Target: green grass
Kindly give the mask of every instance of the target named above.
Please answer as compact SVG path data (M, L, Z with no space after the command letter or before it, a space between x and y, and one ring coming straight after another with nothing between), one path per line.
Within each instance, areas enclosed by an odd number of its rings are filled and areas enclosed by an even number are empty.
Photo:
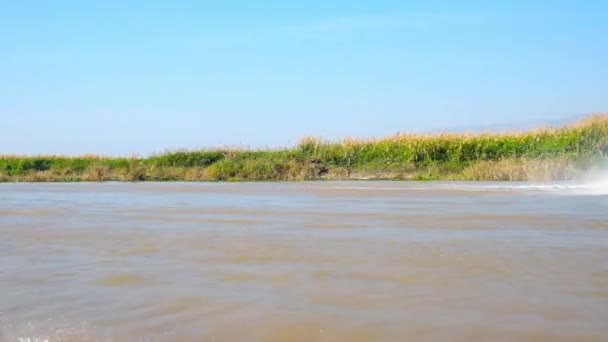
M225 149L194 151L171 151L145 158L116 158L96 156L69 157L59 156L0 156L0 181L257 181L279 181L327 179L339 179L488 180L565 179L574 177L590 164L603 160L608 151L608 115L596 115L573 125L557 128L497 134L478 134L400 135L372 140L350 139L335 142L306 137L294 148L271 150L235 150Z

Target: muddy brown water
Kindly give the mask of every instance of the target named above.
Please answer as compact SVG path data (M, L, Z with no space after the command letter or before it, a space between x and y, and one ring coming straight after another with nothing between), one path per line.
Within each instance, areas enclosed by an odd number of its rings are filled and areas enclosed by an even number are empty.
M0 184L0 341L459 341L608 341L608 196L592 186L508 183L311 182L307 183L197 183Z

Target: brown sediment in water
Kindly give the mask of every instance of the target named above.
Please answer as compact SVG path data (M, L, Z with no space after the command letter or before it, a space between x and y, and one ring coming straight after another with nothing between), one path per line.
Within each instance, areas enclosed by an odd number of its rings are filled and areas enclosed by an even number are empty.
M145 279L139 275L133 274L115 274L98 279L96 283L102 286L111 287L119 287L124 286L135 287L141 285L145 283Z
M0 216L45 216L58 215L62 215L66 212L62 210L51 210L21 209L0 209Z
M0 310L3 314L0 338L39 337L54 340L153 340L161 341L238 340L273 341L482 340L602 340L607 334L608 232L602 223L608 221L605 196L535 190L495 191L495 184L478 185L454 183L319 183L191 184L189 191L181 184L19 184L3 189L3 211L30 210L64 213L60 215L0 215Z

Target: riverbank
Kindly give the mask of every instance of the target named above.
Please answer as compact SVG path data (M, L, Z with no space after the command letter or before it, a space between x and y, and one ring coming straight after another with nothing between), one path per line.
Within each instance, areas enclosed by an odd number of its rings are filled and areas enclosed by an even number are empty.
M267 150L221 149L195 151L173 151L147 157L122 158L95 156L68 157L62 156L0 156L0 182L148 181L277 181L378 179L401 180L481 180L504 181L535 180L566 180L575 178L592 166L603 161L608 149L608 114L593 116L569 126L517 132L485 134L443 134L425 135L403 134L377 139L347 139L337 142L306 137L294 148Z

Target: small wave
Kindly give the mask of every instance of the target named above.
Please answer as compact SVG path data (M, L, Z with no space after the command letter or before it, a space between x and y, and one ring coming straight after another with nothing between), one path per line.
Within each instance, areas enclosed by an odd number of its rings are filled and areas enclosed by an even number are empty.
M600 182L570 182L548 183L490 183L455 183L449 182L443 183L430 183L426 186L406 186L400 187L368 186L338 186L330 187L331 190L381 191L452 191L475 192L508 192L512 191L525 192L549 192L562 194L581 195L608 195L608 180Z
M103 339L93 338L95 337L89 333L97 328L91 325L86 320L78 324L74 324L63 322L58 322L49 318L48 320L35 322L31 321L24 323L6 324L0 325L0 341L15 342L30 342L79 341L99 341Z
M608 195L608 182L603 182L599 183L595 182L591 183L552 183L516 185L490 185L483 187L492 190L517 191L536 192L553 192L562 194L581 195Z

